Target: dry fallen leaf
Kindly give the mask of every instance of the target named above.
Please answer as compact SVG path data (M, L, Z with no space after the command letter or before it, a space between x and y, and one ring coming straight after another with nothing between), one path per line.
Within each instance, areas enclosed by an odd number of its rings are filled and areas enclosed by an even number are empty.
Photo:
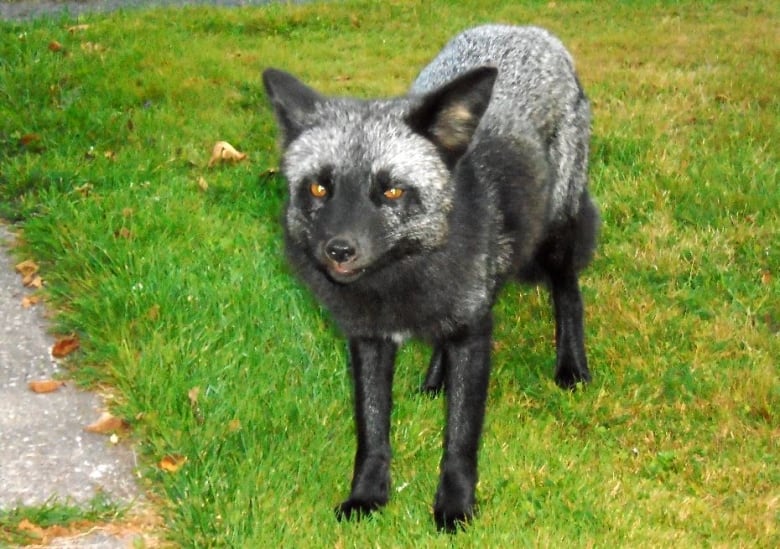
M198 186L201 191L206 192L208 189L208 184L206 180L202 176L198 178L197 183Z
M225 141L219 141L214 146L212 150L212 154L208 164L209 168L215 164L223 161L236 162L244 160L247 156L247 155L238 151L229 143Z
M27 133L29 134L22 135L19 139L19 144L23 146L27 146L41 141L40 135L35 133Z
M766 270L764 270L763 272L762 270L761 280L764 285L767 285L771 283L772 279L772 275L770 271Z
M27 295L22 298L21 304L23 308L27 309L32 307L40 302L40 296L36 295Z
M172 455L168 455L162 458L162 459L159 463L159 467L163 470L170 473L174 473L178 471L187 461L187 457L180 455L174 454Z
M31 288L38 289L42 288L43 284L43 280L39 275L35 275L27 279L28 278L23 279L23 284L27 287Z
M114 416L108 412L103 412L97 420L84 428L85 431L100 434L107 434L126 429L130 427L124 419Z
M15 269L22 277L22 284L27 287L37 288L41 288L43 284L41 277L37 274L39 269L38 265L33 260L26 260L15 265Z
M53 347L51 353L56 358L62 358L70 354L79 348L80 343L77 335L71 335L58 338Z
M60 380L34 380L28 382L28 388L33 392L38 394L42 394L54 392L64 385L64 381Z
M35 274L39 271L39 266L35 262L31 260L25 260L15 265L15 270L23 277L27 277Z
M63 50L64 48L62 44L55 40L54 40L49 43L48 48L51 52L59 52Z
M30 537L35 539L38 547L47 546L55 540L60 541L67 537L74 537L80 532L90 530L94 528L94 524L83 520L76 520L68 524L68 526L54 525L44 527L34 523L25 518L20 521L17 526L18 530L25 532ZM58 542L56 546L61 546Z

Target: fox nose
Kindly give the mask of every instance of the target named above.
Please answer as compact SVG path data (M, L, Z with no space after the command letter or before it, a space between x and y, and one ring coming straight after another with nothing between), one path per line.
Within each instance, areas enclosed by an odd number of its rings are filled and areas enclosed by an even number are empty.
M330 240L325 247L325 253L330 259L338 263L344 263L349 261L355 257L356 253L355 245L348 239L338 237Z

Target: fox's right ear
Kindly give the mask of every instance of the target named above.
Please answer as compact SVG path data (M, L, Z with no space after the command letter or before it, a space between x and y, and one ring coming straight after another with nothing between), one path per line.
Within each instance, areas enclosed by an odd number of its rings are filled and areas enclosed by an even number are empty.
M311 125L311 117L317 106L325 98L290 74L277 69L269 68L264 71L262 77L266 91L274 110L282 135L282 143L285 148L305 129Z
M436 144L449 162L454 164L467 149L492 97L492 91L498 72L496 68L491 66L484 66L469 71L457 77L438 89L423 96L422 101L407 117L407 122L413 130L428 138Z

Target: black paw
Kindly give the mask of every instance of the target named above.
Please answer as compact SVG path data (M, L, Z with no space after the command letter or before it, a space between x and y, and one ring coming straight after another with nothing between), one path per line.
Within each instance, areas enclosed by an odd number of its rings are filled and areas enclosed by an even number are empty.
M420 392L432 398L439 396L443 390L443 383L430 383L426 380L420 387Z
M348 499L335 508L336 519L340 522L344 520L348 521L353 520L358 521L369 516L375 511L379 510L384 504L373 501L367 501L352 499Z
M579 384L585 384L591 381L591 376L586 361L582 360L576 360L572 358L559 361L555 375L555 380L558 386L563 389L572 390L576 389Z
M474 505L468 505L464 506L456 504L451 504L439 505L438 502L434 508L434 519L438 530L444 532L451 534L464 529L474 516Z
M463 476L445 472L441 479L434 506L434 517L438 530L450 533L454 533L463 528L470 522L474 515L475 511L474 483Z

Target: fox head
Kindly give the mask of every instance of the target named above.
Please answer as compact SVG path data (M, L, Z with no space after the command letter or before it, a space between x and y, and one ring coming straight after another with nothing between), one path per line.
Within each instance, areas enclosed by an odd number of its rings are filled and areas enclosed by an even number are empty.
M454 192L453 172L459 160L467 151L490 100L498 70L489 66L469 71L430 93L385 100L364 100L323 96L286 72L268 68L263 74L263 81L278 122L282 152L281 168L290 188L285 221L288 239L307 254L336 283L349 283L392 259L436 249L446 241L448 234L448 215L451 210Z

